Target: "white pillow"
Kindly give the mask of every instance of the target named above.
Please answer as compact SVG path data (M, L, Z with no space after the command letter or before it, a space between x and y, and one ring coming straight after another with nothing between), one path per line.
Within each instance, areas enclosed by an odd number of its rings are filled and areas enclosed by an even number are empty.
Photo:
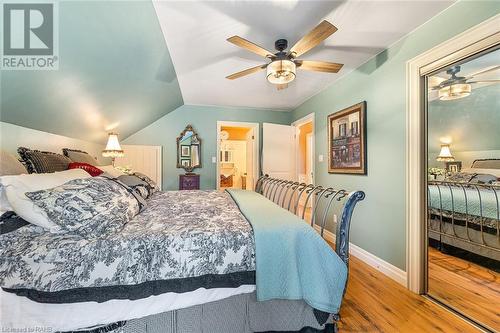
M44 210L34 204L29 198L25 196L25 192L30 192L52 188L63 184L72 180L92 177L87 172L81 169L72 169L59 172L38 174L29 174L5 176L0 177L0 184L3 186L8 202L16 214L28 222L47 229L52 232L57 232L61 229L58 225L49 220Z
M118 176L126 175L125 173L115 168L111 165L108 165L104 166L97 166L97 168L98 168L111 176L115 178L120 177Z
M495 176L498 178L500 178L500 169L490 169L472 168L464 168L466 169L462 169L461 172L474 173L483 174L487 174Z

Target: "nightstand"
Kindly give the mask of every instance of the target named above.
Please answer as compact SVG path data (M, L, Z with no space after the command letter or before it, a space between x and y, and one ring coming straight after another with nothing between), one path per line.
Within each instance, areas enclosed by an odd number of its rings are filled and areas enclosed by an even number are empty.
M179 175L179 190L199 190L200 188L200 174L196 174L192 173L194 174L183 174Z

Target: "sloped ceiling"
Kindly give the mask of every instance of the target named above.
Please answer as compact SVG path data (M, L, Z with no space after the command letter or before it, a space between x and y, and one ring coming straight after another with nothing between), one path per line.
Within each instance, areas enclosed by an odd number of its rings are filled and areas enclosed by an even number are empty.
M151 1L119 1L66 1L59 3L59 70L49 71L1 71L0 120L26 127L94 142L105 142L107 130L117 131L123 139L184 104L174 68Z
M155 1L154 5L178 76L185 103L190 104L231 106L289 110L296 107L343 76L349 73L405 35L451 5L454 0L408 1L345 1L270 0L266 1ZM299 58L306 60L319 60L343 63L344 67L336 74L309 72L299 69L296 80L291 83L288 89L277 91L275 86L267 82L264 71L233 80L226 79L226 75L269 62L265 58L230 44L226 39L234 35L238 35L273 51L275 41L280 38L288 39L290 47L325 18L336 26L339 30L315 48ZM381 56L381 65L385 60Z

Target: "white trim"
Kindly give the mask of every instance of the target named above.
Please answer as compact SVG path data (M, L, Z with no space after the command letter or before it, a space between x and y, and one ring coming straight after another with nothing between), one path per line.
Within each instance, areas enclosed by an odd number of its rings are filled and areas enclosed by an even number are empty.
M422 166L425 160L423 143L423 114L422 110L424 106L421 94L423 89L421 76L486 49L500 42L500 14L489 19L408 61L406 65L406 228L407 232L406 237L406 262L408 282L408 289L417 293L425 293L425 246L426 242L425 233L425 226L422 222L424 215L425 192L422 188L422 183L425 178L425 171Z
M247 128L252 128L254 133L254 158L253 173L254 185L260 174L259 166L260 156L259 150L260 144L260 123L248 122L222 121L217 121L216 138L217 145L216 156L216 189L219 190L220 188L220 162L219 158L220 150L220 134L222 126L236 127Z
M351 254L365 263L379 271L403 286L407 286L407 275L405 271L389 263L367 251L356 245L352 243L349 243L349 250ZM324 232L324 238L328 241L334 243L336 239L336 235L329 231L325 229ZM320 226L315 224L314 228L320 233Z

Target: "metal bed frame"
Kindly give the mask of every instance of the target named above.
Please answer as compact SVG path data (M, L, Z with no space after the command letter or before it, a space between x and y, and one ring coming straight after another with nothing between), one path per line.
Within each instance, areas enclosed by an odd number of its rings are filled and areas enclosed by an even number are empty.
M427 191L428 199L428 236L442 243L454 246L475 254L491 258L496 260L500 260L500 186L496 185L452 182L448 181L433 181L428 181L428 187ZM485 217L483 210L483 197L486 190L496 199L496 219ZM456 199L453 194L458 191L463 194L465 205L465 213L456 212L455 207ZM446 188L451 195L451 210L443 209L442 192ZM471 190L478 195L473 198L479 206L479 215L471 214L469 209L472 203L470 196ZM430 186L436 186L438 193L438 204L431 206Z
M349 233L352 214L357 203L365 198L365 193L362 191L349 192L345 190L336 190L330 187L326 187L311 184L301 183L294 181L274 178L264 175L259 178L256 183L255 191L261 194L281 207L304 219L306 210L308 203L314 201L310 224L313 228L315 224L320 225L320 234L324 239L324 230L334 201L340 202L344 201L341 216L339 221L336 225L336 232L335 251L346 265L349 268ZM338 332L338 321L340 321L340 313L333 314L334 324L334 332ZM303 196L305 197L304 207L301 213L299 207L300 201ZM345 296L348 278L344 287L343 293ZM322 220L317 223L317 216Z

